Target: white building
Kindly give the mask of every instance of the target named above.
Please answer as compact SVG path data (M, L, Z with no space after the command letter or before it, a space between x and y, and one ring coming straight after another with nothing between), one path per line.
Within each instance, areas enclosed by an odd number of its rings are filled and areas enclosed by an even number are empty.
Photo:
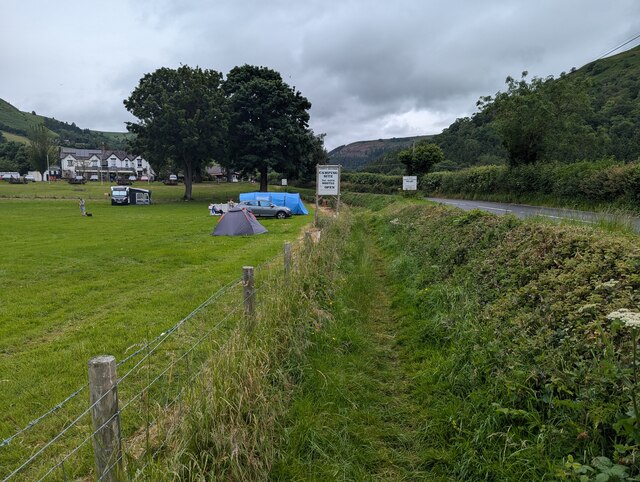
M91 179L91 176L97 176L98 179L113 180L134 175L138 178L146 175L150 180L154 180L155 174L148 161L138 155L129 154L124 151L91 149L79 149L62 147L60 153L60 164L63 178L73 178L77 176L82 176L86 179Z

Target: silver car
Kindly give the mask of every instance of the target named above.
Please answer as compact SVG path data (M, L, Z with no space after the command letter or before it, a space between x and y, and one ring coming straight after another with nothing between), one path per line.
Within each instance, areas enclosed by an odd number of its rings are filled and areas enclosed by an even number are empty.
M275 217L279 219L283 219L291 216L292 214L291 210L287 207L283 206L277 206L269 201L256 201L253 200L249 201L241 201L238 205L245 208L250 211L256 216L265 216Z

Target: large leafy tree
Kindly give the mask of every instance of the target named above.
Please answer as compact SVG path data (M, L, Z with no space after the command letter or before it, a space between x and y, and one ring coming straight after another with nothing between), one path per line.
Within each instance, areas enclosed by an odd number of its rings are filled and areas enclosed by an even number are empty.
M58 162L58 149L54 138L50 131L42 124L38 124L30 129L28 138L29 140L28 152L31 163L44 177L44 173L47 169L49 162Z
M436 164L444 161L445 157L441 149L438 145L425 141L421 141L414 146L403 150L398 153L398 160L404 164L408 175L420 175L428 173L431 168Z
M506 92L498 92L494 97L488 96L482 98L477 102L483 113L491 117L507 151L510 165L531 164L540 161L556 160L569 162L581 159L598 157L604 154L604 149L608 142L606 135L592 128L594 113L585 82L565 75L556 80L551 77L526 80L527 72L523 72L521 80L516 80L509 76L506 80L507 88Z
M224 154L228 123L228 112L226 99L221 89L222 75L216 71L184 66L177 69L161 68L143 77L124 105L139 121L135 123L127 122L127 129L137 135L131 147L145 156L156 172L171 167L181 169L184 175L185 190L184 200L192 200L192 184L194 179L208 163L215 159L220 159Z
M245 173L258 172L260 176L260 191L267 191L268 173L270 169L283 173L297 173L299 165L309 158L309 154L316 148L314 138L308 127L310 103L300 92L286 84L279 73L269 68L245 65L231 69L225 81L223 89L230 103L231 114L229 128L229 157L221 161L228 168L237 169Z

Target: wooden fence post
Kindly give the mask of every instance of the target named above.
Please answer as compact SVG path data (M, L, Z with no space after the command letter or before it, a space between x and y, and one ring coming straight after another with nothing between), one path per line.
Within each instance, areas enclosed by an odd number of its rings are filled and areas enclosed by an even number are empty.
M289 242L285 242L284 245L284 269L285 275L288 275L291 269L292 255L291 247L291 243Z
M253 329L255 318L255 302L254 279L254 267L250 266L245 266L243 269L243 282L244 308L248 331L252 331Z
M117 388L117 379L115 357L108 355L94 357L88 363L88 371L91 411L94 431L93 440L95 466L97 479L111 482L115 482L123 479L122 459Z

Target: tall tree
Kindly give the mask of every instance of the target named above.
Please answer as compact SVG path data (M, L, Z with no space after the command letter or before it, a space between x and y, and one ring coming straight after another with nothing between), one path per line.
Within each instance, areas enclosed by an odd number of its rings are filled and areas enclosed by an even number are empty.
M404 164L408 175L420 175L428 173L431 168L436 164L445 160L444 154L438 145L425 141L421 141L414 146L403 150L398 153L398 160Z
M555 81L551 76L544 79L534 77L529 83L526 79L527 72L523 72L521 80L516 80L511 77L506 78L507 92L497 92L494 98L490 96L483 97L477 102L483 113L493 118L493 122L502 139L508 154L509 164L513 166L544 161L557 160L566 162L603 155L608 139L601 133L594 130L591 124L594 112L584 81L565 75Z
M127 129L137 136L130 146L146 157L156 172L170 165L181 169L184 175L185 190L184 200L192 200L192 184L195 177L211 160L223 157L228 124L228 112L226 99L221 89L222 75L216 71L183 66L177 69L161 68L143 77L124 105L140 121L136 123L127 122Z
M44 174L50 162L58 162L58 149L53 136L47 128L42 124L38 124L29 130L29 146L28 150L30 159L33 166L36 169L42 174L44 180Z
M228 168L237 169L245 173L257 171L260 176L260 191L268 191L267 179L269 168L281 172L295 172L298 166L314 150L314 142L308 126L310 103L300 92L286 84L279 73L269 68L246 65L231 69L223 86L230 103L231 117L229 128L229 136L230 156L222 162Z

